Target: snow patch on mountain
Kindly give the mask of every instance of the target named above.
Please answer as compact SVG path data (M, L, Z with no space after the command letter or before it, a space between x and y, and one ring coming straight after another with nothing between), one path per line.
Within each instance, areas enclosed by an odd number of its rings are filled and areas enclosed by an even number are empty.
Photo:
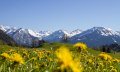
M10 29L10 27L2 25L0 25L0 29L5 32L9 29Z
M81 30L77 29L71 32L70 33L70 37L74 36L75 35L79 34L83 31Z
M17 29L18 28L12 27L10 28L6 31L6 35L7 34L11 36Z
M57 31L56 31L49 35L43 38L45 41L52 42L61 42L63 38L65 35L69 36L69 33L67 31L63 30L59 30Z
M39 32L40 36L45 37L53 33L49 31L41 31Z

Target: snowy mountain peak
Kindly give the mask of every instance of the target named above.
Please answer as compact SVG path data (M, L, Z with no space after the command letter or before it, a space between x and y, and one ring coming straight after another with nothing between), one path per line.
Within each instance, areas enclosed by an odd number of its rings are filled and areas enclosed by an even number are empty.
M39 34L38 33L33 31L33 30L28 29L24 29L20 28L16 30L16 34L17 32L20 33L28 34L34 37L39 37Z
M29 29L26 29L30 35L34 36L35 37L39 37L37 33L38 32L35 32Z
M69 36L69 33L67 31L63 30L60 30L56 31L49 35L43 38L45 41L52 42L58 42L62 41L62 40L65 35Z
M53 32L47 31L41 31L38 33L42 36L47 36L51 34Z
M14 27L10 28L6 31L6 34L11 35L18 29Z
M0 29L5 32L6 31L10 28L10 27L2 25L0 25Z
M58 30L52 33L59 34L70 34L65 30L60 30L62 29Z
M103 27L94 27L88 30L97 31L112 31L112 29Z
M83 31L79 29L77 29L71 32L70 33L71 38L73 36L81 33Z
M89 29L83 33L87 34L88 32L88 34L93 32L96 33L106 36L115 34L117 32L111 31L113 30L109 28L99 27L94 27L90 29Z

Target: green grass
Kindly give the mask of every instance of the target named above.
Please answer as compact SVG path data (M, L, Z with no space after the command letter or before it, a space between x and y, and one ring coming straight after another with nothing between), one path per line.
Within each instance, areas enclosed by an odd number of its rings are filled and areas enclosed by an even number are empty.
M71 50L72 50L73 46L72 44L64 43L59 43L55 42L57 43L47 43L43 44L40 48L39 46L39 49L45 49L50 50L52 48L54 50L55 50L61 46L66 46ZM86 49L88 50L88 52L96 56L100 54L101 52L102 51L95 50L91 48ZM109 54L115 58L119 58L120 60L120 52L116 52L115 55L112 51L112 53L107 53Z
M113 69L118 71L119 72L120 72L120 63L118 62L113 62L113 61L115 58L120 59L120 53L118 52L114 54L115 53L107 53L112 56L113 59L109 62L109 60L104 60L99 58L98 55L102 52L98 51L94 50L95 49L89 48L87 49L87 53L86 51L84 52L85 51L80 52L74 48L72 44L64 43L59 43L55 42L57 43L44 43L44 44L37 48L33 48L19 47L13 47L6 45L0 45L0 54L5 53L9 53L7 54L11 55L15 53L17 53L21 55L24 60L25 63L24 64L20 64L13 61L10 61L9 58L7 59L0 56L0 72L46 72L44 71L53 72L59 72L61 71L60 66L61 68L61 62L58 62L59 60L56 56L55 51L62 46L64 46L68 48L72 54L73 60L75 60L77 59L80 64L81 64L83 69L82 71L85 72L114 72L111 67L113 66ZM72 72L72 69L68 67L64 70L62 70L63 72L67 71L68 72ZM92 60L92 62L89 62L89 60ZM58 61L56 61L57 59ZM67 60L67 57L66 58Z

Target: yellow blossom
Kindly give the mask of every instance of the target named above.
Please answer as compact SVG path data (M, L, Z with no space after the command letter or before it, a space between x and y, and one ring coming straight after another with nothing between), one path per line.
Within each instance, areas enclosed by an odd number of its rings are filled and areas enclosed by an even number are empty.
M119 60L115 58L114 60L113 58L113 62L115 62L119 63Z
M38 56L40 59L44 57L44 52L40 51L36 53L38 53Z
M79 67L80 64L78 62L74 62L70 51L65 47L60 47L62 48L57 49L56 54L58 58L59 58L62 63L61 68L63 69L69 67L74 71L72 72L81 72L81 69Z
M110 72L119 72L115 69L111 69Z
M99 57L102 59L107 60L111 60L113 58L111 56L106 53L102 52L103 53L99 54Z
M87 45L83 43L79 43L81 42L74 44L74 47L77 47L78 49L85 50L87 49Z
M8 53L2 53L1 56L6 59L9 59L10 57Z
M20 64L24 64L24 60L20 54L16 53L14 53L13 55L12 53L11 59L10 57L11 61L13 61Z
M88 59L88 62L91 63L94 61L92 59Z
M114 67L112 66L109 67L112 69L114 69Z

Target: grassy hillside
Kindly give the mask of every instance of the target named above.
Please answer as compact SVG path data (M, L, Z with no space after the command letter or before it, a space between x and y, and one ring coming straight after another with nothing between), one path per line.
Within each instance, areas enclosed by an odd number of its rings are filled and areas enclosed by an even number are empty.
M81 44L76 45L61 43L44 43L43 45L38 48L31 48L13 47L5 45L0 45L0 72L120 72L120 53L112 53L106 54L108 53L102 53L99 51L94 50L90 48L87 48L85 44L79 43Z

